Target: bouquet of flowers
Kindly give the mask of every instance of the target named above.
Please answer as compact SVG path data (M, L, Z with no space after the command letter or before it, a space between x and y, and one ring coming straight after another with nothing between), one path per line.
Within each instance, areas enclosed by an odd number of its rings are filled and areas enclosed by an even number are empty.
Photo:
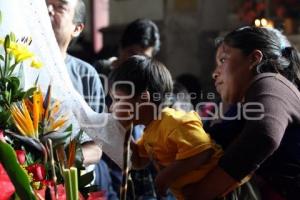
M83 164L75 161L80 157L80 148L79 141L80 133L75 137L72 133L72 127L68 119L69 114L59 101L51 98L51 84L45 93L35 84L32 88L25 90L22 85L19 71L24 67L30 66L38 69L43 65L28 48L31 43L31 38L25 37L18 39L11 33L0 39L0 189L1 187L0 199L17 199L19 198L28 200L35 199L84 199L79 193L80 187L87 189L85 186L93 179L92 172L79 177L80 172L76 170ZM90 198L102 199L103 194L101 193L94 193ZM82 179L78 185L78 177ZM1 11L0 13L0 23L1 21Z

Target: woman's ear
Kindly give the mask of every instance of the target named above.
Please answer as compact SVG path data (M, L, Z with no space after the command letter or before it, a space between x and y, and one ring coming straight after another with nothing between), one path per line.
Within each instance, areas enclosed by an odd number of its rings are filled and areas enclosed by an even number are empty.
M145 90L147 91L142 92L140 96L140 102L144 103L145 102L150 102L150 98L151 100L149 91Z
M251 63L249 69L251 70L257 66L258 64L262 62L263 57L263 53L259 50L255 49L250 55L250 61Z

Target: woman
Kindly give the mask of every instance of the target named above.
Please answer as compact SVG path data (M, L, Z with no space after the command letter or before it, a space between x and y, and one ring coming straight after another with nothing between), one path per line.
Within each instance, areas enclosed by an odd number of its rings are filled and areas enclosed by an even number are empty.
M300 193L299 182L297 178L300 174L300 138L299 134L300 130L300 95L298 89L300 85L300 64L297 52L280 32L274 29L251 27L246 27L235 30L226 35L219 49L216 68L213 74L216 88L224 102L231 104L242 102L244 123L238 136L232 139L217 167L208 174L204 180L188 187L184 191L187 199L212 199L221 196L238 185L243 178L255 172L260 175L267 184L287 199L300 199Z

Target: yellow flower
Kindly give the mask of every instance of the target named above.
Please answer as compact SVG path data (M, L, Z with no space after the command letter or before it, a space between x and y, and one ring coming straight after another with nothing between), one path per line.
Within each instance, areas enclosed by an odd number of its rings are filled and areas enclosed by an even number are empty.
M42 94L40 90L38 88L33 94L33 101L32 114L34 130L37 137L38 137L38 127L40 119L41 114L40 114L42 110L41 109L43 101L42 100Z
M38 69L42 67L42 65L43 65L41 61L39 61L35 58L33 58L31 63L31 67Z
M11 41L9 46L7 50L10 53L15 57L15 62L18 63L22 62L26 60L31 60L30 66L34 68L38 69L42 66L42 62L38 61L35 56L33 52L31 52L28 48L28 43L16 42ZM1 38L0 40L0 44L4 44L4 39Z
M28 110L24 100L23 99L22 103L16 103L12 104L11 109L11 113L16 126L21 133L25 136L31 137L33 138L36 136L34 128L32 119L31 118Z
M9 45L8 52L9 52L13 54L17 63L19 63L30 58L33 58L34 56L34 55L27 47L27 46L21 43L11 42L10 47Z
M43 123L43 128L42 132L45 133L55 131L57 131L65 126L66 122L68 121L68 117L59 113L60 104L59 101L54 101L54 103L51 103L51 98L50 85L45 98L43 101L43 96L41 90L37 89L33 94L32 99L26 99L21 102L23 103L14 103L11 107L11 112L15 125L20 132L25 136L33 138L39 138L39 126ZM46 102L49 102L49 104L45 107Z

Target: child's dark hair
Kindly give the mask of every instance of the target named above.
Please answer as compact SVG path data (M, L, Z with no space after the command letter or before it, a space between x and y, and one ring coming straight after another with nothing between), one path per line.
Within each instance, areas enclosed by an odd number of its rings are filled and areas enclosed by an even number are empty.
M124 62L121 66L117 68L110 74L109 79L109 88L112 89L114 83L115 84L114 88L120 90L124 91L129 94L133 92L135 96L142 94L144 91L148 91L150 94L150 101L158 105L162 103L166 103L168 100L168 96L171 97L173 87L173 83L171 75L167 68L160 62L153 59L142 56L136 56L131 57ZM122 83L122 81L126 81L133 84L134 88L127 83Z

